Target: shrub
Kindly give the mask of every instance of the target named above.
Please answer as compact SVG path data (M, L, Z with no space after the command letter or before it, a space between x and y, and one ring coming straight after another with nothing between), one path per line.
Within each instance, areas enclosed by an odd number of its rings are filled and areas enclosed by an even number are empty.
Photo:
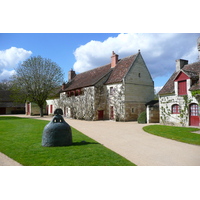
M140 114L137 120L138 120L138 123L142 124L147 123L146 115L146 111L145 111L141 113Z

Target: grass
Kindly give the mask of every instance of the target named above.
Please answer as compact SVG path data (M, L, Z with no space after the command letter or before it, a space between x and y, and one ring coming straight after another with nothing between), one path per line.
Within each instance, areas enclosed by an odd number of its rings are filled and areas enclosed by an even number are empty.
M197 128L177 127L172 126L158 125L150 125L148 126L143 127L143 130L149 133L159 136L171 139L182 142L190 144L200 145L200 134L192 133L192 132L200 130Z
M48 121L15 117L0 117L0 151L18 162L25 166L133 166L136 165L121 156L88 137L72 127L72 133L73 143L71 146L57 147L44 147L41 145L42 139L42 134L44 127L48 122ZM81 141L85 141L84 143Z

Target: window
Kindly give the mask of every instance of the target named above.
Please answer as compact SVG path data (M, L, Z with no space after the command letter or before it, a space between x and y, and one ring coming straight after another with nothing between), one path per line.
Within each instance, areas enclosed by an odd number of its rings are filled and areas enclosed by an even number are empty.
M198 105L196 104L191 104L190 109L190 116L198 116Z
M173 106L172 104L172 114L179 114L180 113L179 109L179 105L178 104L174 104Z
M187 89L186 80L182 81L179 81L178 84L178 95L187 95Z
M132 113L134 113L134 108L131 109Z
M113 87L110 87L110 95L113 95Z

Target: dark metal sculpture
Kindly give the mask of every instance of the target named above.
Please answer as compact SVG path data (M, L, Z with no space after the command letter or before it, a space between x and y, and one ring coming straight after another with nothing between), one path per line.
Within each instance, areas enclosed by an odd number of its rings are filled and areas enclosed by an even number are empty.
M66 123L62 116L63 114L63 113L62 109L56 109L54 112L54 116L51 122L46 125L43 131L42 142L42 146L50 147L57 146L68 146L72 144L72 135L70 126Z

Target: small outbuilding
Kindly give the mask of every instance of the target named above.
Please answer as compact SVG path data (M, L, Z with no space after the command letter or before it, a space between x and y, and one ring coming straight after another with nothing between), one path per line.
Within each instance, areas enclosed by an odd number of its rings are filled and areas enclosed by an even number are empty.
M25 107L24 103L17 103L12 100L10 96L11 94L11 92L7 90L0 90L0 115L9 114L25 114Z
M153 100L145 104L146 106L147 124L148 123L159 123L159 101L157 100Z

